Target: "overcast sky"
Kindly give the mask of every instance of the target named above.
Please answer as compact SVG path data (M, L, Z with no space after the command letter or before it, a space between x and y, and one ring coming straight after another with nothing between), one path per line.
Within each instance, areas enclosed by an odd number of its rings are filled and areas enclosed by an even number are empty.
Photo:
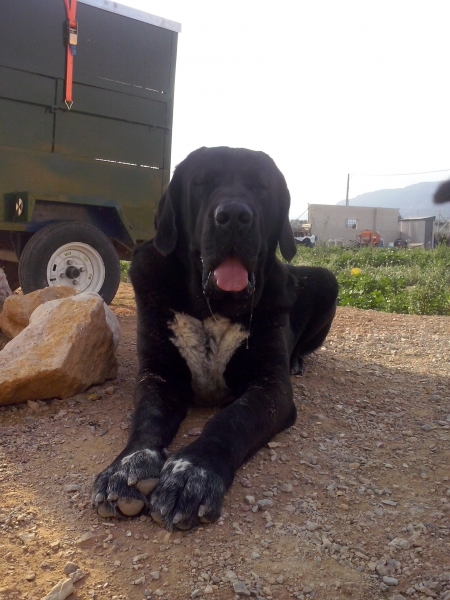
M120 0L124 4L182 23L178 45L172 158L172 169L191 151L201 146L227 145L262 150L271 155L285 175L292 197L291 218L300 217L310 203L333 204L345 198L347 177L350 172L350 198L360 193L377 189L400 187L420 181L437 181L450 177L450 38L449 34L450 0L279 0ZM367 177L373 175L446 170L446 172L396 177Z

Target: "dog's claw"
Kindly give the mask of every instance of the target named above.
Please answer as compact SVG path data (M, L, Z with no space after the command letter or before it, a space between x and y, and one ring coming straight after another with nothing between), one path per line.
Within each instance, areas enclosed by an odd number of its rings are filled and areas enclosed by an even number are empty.
M179 513L176 513L172 521L173 524L175 525L179 523L183 520L184 516L181 512L177 512Z
M134 474L129 476L127 482L128 486L132 487L136 485L138 482L138 477Z
M105 501L105 497L104 494L100 493L97 493L94 500L94 503L97 504L103 503Z
M151 518L156 522L161 524L163 523L163 519L161 514L159 512L155 511L154 511L150 513Z
M113 502L117 501L119 497L117 493L113 492L110 492L108 495L107 499L109 502Z

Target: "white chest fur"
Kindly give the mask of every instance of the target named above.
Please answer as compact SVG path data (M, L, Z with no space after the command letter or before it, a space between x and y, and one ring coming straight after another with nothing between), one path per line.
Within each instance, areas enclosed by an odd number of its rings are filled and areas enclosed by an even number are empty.
M168 324L174 335L171 339L187 363L192 375L192 386L198 402L204 405L212 405L218 403L227 396L227 389L224 378L224 372L227 364L236 350L248 336L248 332L239 324L234 324L224 317L210 317L204 321L200 321L188 315L180 313L175 313L174 319Z

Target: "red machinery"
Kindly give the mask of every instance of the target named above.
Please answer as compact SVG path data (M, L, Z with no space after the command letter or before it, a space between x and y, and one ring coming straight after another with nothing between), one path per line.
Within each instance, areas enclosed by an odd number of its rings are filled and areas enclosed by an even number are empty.
M359 247L376 246L380 243L380 235L376 232L368 229L362 231L356 237L357 243Z

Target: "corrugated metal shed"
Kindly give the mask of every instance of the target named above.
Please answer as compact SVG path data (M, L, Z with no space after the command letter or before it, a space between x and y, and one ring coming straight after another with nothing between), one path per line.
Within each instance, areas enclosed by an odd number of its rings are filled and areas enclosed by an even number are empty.
M399 222L400 231L402 235L402 238L407 240L409 244L422 244L426 248L430 248L434 247L433 232L433 225L437 217L433 216L423 217L401 219Z

